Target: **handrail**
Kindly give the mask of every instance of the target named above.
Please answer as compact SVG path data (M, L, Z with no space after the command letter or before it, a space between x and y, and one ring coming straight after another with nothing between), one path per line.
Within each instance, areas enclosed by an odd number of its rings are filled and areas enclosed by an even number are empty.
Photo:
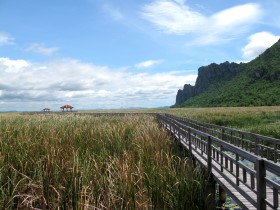
M252 133L247 131L243 131L238 129L231 128L223 126L221 126L205 122L203 122L187 118L179 117L174 115L168 114L164 114L167 116L168 116L179 119L189 122L192 122L197 124L198 125L205 125L208 129L209 127L213 128L224 129L226 131L231 131L239 133L245 135L249 137L259 138L263 140L268 141L272 143L275 143L280 144L279 139L258 134Z
M196 129L212 135L217 136L221 139L251 152L253 152L258 156L260 156L276 162L280 159L280 140L275 138L265 136L248 132L222 126L214 125L209 123L201 122L197 121L168 114L164 114L164 116L169 117L178 121L186 125ZM219 129L221 130L214 130Z
M280 165L277 164L267 159L262 158L259 156L230 143L197 129L191 127L178 118L171 115L158 114L157 116L160 122L173 133L189 151L201 157L201 161L205 161L204 165L207 169L208 173L216 173L230 184L258 210L262 210L268 208L277 209L279 205L279 201L280 183L275 182L274 177L280 177ZM239 204L246 209L246 205L240 199ZM250 166L245 165L246 161L252 165Z

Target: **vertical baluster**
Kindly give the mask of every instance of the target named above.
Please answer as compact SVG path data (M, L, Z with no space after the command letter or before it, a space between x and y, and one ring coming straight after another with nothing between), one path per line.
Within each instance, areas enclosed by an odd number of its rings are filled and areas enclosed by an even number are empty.
M223 147L221 144L220 149L220 151L221 163L220 167L221 165L220 169L222 173L223 171L223 158L224 160L223 155Z
M266 148L266 158L270 160L269 155L269 149Z
M244 168L242 168L243 178L243 182L246 183L247 181L247 176L246 169Z
M179 140L181 144L182 137L181 134L182 128L180 127L178 127L178 130Z
M277 153L277 145L275 142L274 147L274 158L273 159L276 164L277 162L277 158L278 160Z
M221 134L221 139L224 140L225 140L225 135L224 137L225 131L222 127Z
M243 150L244 146L244 141L243 138L244 140L244 135L242 133L241 136L241 147Z
M228 169L228 158L225 154L225 168Z
M196 133L195 132L193 136L195 137L194 138L195 146L195 150L197 150L197 142Z
M203 145L202 136L199 136L199 141L198 139L200 146L200 148L203 152Z
M239 186L239 156L240 155L236 154L236 185Z
M255 154L258 155L259 155L259 140L258 136L255 140Z
M278 209L279 205L279 204L278 189L275 187L273 187L273 205L274 209Z
M252 173L250 173L251 183L251 189L255 189L255 183L254 174Z
M220 151L216 150L217 157L217 161L219 164L219 158L220 160L219 156L220 158L219 152Z

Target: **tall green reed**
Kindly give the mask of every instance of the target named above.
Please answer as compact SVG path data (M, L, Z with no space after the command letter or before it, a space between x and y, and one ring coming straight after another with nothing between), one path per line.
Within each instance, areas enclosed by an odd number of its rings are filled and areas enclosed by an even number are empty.
M43 209L92 209L96 208L105 209L204 209L204 190L205 186L203 173L193 167L191 162L179 153L172 144L172 138L158 124L153 117L147 116L101 117L65 115L37 115L31 116L25 115L5 116L0 117L0 208L7 209L21 208L26 209L38 208Z

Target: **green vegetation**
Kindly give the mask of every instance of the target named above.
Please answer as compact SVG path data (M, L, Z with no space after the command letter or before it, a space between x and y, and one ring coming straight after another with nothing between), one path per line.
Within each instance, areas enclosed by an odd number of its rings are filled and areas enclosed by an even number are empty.
M184 153L178 149L166 131L161 128L152 116L144 115L134 115L103 117L90 116L85 113L84 117L70 114L61 115L49 114L34 115L0 114L0 209L30 209L34 208L45 209L166 209L204 209L206 178L200 169L195 169ZM225 107L223 108L190 108L147 110L133 110L137 112L163 112L224 126L236 128L273 137L280 138L280 107Z
M209 108L183 108L164 110L167 112L175 115L210 123L223 126L234 128L251 132L280 139L280 107L274 106L270 107L231 107Z
M149 116L102 117L65 115L32 115L0 114L0 209L7 209L104 209L204 209L205 177L201 171L193 167L191 162L181 156L179 151L172 145L170 136L160 127L153 117Z
M254 60L248 63L239 65L236 71L241 73L229 80L225 80L217 82L213 82L207 89L182 103L178 103L173 107L228 107L251 106L265 106L280 105L280 41L279 41ZM204 74L208 73L204 70Z

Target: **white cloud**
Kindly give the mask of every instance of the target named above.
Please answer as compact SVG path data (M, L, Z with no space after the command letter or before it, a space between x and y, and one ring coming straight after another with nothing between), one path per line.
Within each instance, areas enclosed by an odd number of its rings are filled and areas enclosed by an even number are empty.
M29 63L27 61L23 60L11 60L8 58L6 58L0 57L0 70L3 69L5 69L6 72L13 72L15 73L20 71L29 66Z
M142 12L142 17L146 19L156 26L160 30L166 33L179 35L192 34L196 37L192 42L194 44L206 45L207 44L220 43L234 38L243 33L262 16L262 10L258 4L252 3L245 4L233 7L220 11L209 16L204 15L194 10L186 5L185 1L165 0L157 0L144 6Z
M154 24L157 28L167 33L173 34L183 34L199 30L200 27L205 24L206 20L204 16L199 13L192 10L182 3L184 3L182 0L179 4L178 1L163 0L159 0L148 4L146 4L143 9L142 14L143 17Z
M45 55L50 55L59 50L59 48L57 47L46 47L45 44L41 43L33 43L29 45L26 49L28 51L37 53Z
M15 44L14 43L14 39L8 34L4 32L0 32L0 46L7 45Z
M13 109L24 110L39 110L46 106L55 109L67 102L78 108L102 108L139 107L151 107L163 105L170 105L174 103L177 91L183 84L187 83L194 84L197 76L196 74L186 75L182 75L182 71L174 71L162 73L132 73L127 70L121 70L111 69L105 66L97 66L87 63L83 63L77 60L69 59L52 61L47 63L36 64L21 60L13 60L6 58L0 58L0 99L3 103L0 104L0 110L8 110ZM19 108L16 102L20 102L21 106Z
M268 48L270 47L280 39L280 36L273 35L272 33L266 32L260 32L254 34L249 37L249 42L242 50L243 54L243 58L248 59L253 59L255 58L262 53Z
M141 62L137 64L135 64L135 67L138 68L148 68L153 66L157 64L159 64L165 61L162 59L158 59L160 60L149 60Z

